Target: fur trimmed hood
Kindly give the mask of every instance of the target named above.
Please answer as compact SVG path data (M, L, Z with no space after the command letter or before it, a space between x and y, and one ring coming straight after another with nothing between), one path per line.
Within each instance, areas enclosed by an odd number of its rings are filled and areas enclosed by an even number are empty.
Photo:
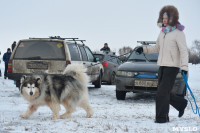
M163 19L163 15L166 11L167 12L168 18L168 25L170 26L174 26L178 23L179 17L179 13L176 7L175 7L171 5L167 5L169 6L165 6L160 10L159 17L157 23L159 27L162 27Z

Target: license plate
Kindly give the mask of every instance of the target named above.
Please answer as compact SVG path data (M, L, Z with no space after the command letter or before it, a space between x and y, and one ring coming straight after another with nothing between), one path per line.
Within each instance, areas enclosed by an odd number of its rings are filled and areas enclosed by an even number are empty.
M139 80L135 80L134 82L134 86L147 87L157 87L158 83L158 81L149 81Z
M27 64L27 68L30 69L46 69L44 70L48 69L48 64L43 62L30 62L28 63Z

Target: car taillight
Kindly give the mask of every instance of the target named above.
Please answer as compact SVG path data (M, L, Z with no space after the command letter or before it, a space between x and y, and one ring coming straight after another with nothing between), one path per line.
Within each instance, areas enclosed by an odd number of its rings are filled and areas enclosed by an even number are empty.
M109 66L108 65L108 62L104 62L101 64L105 67Z
M66 61L66 65L72 64L71 63L71 61Z
M8 65L8 73L12 73L12 60L9 60Z

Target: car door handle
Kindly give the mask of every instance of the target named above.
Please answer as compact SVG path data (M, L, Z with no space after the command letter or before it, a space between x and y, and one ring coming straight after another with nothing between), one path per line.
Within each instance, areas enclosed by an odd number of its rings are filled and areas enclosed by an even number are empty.
M85 65L87 63L82 63Z

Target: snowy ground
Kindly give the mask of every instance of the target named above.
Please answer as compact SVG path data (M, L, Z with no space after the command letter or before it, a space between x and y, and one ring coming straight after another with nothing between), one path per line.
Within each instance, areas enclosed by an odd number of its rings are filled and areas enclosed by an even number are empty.
M77 132L82 133L87 132L111 132L109 133L118 132L128 132L135 133L140 132L144 133L148 132L157 133L163 132L164 133L169 132L173 132L173 127L179 127L176 131L181 131L181 127L185 127L188 129L197 130L197 132L200 132L200 118L192 112L190 105L187 106L184 116L182 118L178 118L178 113L175 109L171 107L169 117L170 115L170 123L162 124L154 124L155 106L155 95L147 94L138 94L128 93L125 101L120 101L116 100L115 93L115 86L103 85L101 89L96 89L91 87L89 88L90 102L94 110L94 114L92 118L85 118L85 112L81 108L77 108L77 111L73 113L71 119L60 119L52 121L50 119L52 112L48 107L41 107L28 119L23 119L18 116L22 113L27 109L28 104L20 95L18 90L13 83L13 81L0 78L0 133L8 133L12 132L16 133L31 132L54 133ZM200 79L199 77L200 73L200 65L190 65L190 73L189 82L197 101L197 103L200 107L200 85L199 87ZM63 106L60 114L65 112ZM1 70L3 70L3 64L1 64Z

